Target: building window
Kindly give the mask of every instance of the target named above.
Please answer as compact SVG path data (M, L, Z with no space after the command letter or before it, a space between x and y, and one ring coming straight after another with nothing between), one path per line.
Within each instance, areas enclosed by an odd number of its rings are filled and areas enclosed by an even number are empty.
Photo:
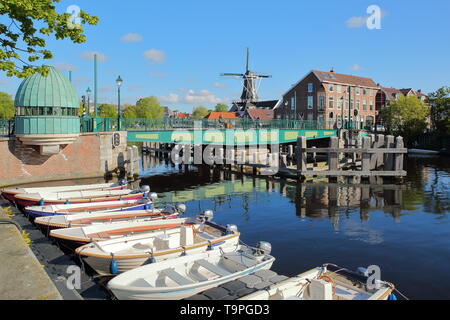
M356 87L356 95L360 95L360 87Z
M373 103L371 100L370 105L370 111L373 111Z
M335 91L334 90L333 84L329 84L329 91L331 92Z
M366 95L367 93L367 92L366 88L363 88L363 95Z
M372 88L371 90L370 88L370 96L373 96L373 92L374 93Z
M350 108L351 110L354 106L354 99L352 98L350 102Z
M334 113L332 112L330 112L329 117L331 119L335 118L334 117Z
M345 98L345 109L348 109L349 103L348 97L346 100Z
M294 111L296 110L296 95L294 94L291 98L291 110Z
M366 111L367 109L367 107L366 100L363 100L363 110Z
M341 85L337 85L337 92L340 93L342 92L342 86Z
M343 107L344 99L342 96L339 100L338 98L337 107L337 109L342 109Z
M360 101L361 100L357 99L356 108L358 111L360 108Z
M308 83L308 93L312 93L313 91L313 87L314 89L313 83Z
M329 108L332 109L334 108L334 98L333 97L329 97Z
M320 96L319 99L319 106L321 109L325 108L325 96Z
M313 109L313 96L308 96L307 99L307 108L309 109Z

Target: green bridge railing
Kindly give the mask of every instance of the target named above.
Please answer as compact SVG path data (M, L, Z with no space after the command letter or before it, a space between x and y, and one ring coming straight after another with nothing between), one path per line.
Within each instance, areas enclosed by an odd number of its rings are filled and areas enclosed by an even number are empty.
M121 130L134 131L171 130L176 130L200 128L205 129L286 129L311 130L332 130L336 129L334 122L330 122L310 120L285 120L281 119L265 120L238 119L234 120L217 120L195 119L174 119L170 118L162 119L151 119L123 118L121 121ZM100 118L82 117L82 132L103 131L112 131L117 130L117 118Z

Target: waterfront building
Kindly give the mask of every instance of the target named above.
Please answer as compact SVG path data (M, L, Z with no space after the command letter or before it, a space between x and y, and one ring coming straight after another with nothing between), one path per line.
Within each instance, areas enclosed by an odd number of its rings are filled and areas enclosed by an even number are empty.
M319 70L313 70L300 80L287 91L275 108L275 118L280 119L303 120L316 120L328 122L334 124L338 121L355 121L361 124L361 127L371 127L375 122L376 113L375 106L375 100L378 89L377 84L370 78L337 73L332 70L328 72ZM349 97L349 88L352 89ZM350 109L350 120L349 117L349 107Z
M15 106L16 110L15 125L15 136L25 145L38 146L40 154L45 155L57 154L60 150L60 146L73 143L78 137L80 133L80 119L78 115L80 104L76 91L69 79L52 66L48 66L49 72L47 76L36 73L24 80L19 87L15 97Z

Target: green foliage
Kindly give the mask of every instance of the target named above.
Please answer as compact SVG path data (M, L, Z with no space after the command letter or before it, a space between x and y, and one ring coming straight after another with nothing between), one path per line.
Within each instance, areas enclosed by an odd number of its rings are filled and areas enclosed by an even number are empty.
M228 112L229 108L227 105L220 103L215 106L215 111L218 112Z
M210 111L204 107L202 106L198 106L193 109L192 117L195 119L198 119L203 118L208 115Z
M15 111L14 102L11 95L8 94L3 92L0 92L0 119L4 119L8 120L13 118L15 114Z
M445 86L433 92L428 95L428 102L431 106L431 118L432 124L434 129L441 132L450 133L450 87Z
M98 107L98 115L99 117L112 118L117 118L118 115L117 110L117 106L109 104L100 104Z
M41 59L52 59L53 55L51 51L46 48L46 42L44 38L53 35L57 39L65 39L69 38L73 43L82 43L86 41L86 37L83 33L83 25L87 24L92 25L96 25L99 21L98 17L92 16L81 10L79 14L81 24L75 24L71 14L67 13L61 13L56 12L54 4L60 2L60 0L1 0L0 5L0 11L1 21L6 24L0 23L0 70L6 71L7 77L16 76L20 78L24 78L29 76L36 72L46 75L48 74L48 68L43 66L39 67L31 64Z
M157 98L153 96L149 97L148 97L140 99L136 104L136 106L134 110L136 113L137 118L151 118L149 119L163 118L164 114L164 107L161 106Z
M397 101L392 101L389 106L382 109L379 114L388 133L396 136L400 135L407 141L413 139L423 132L427 127L426 119L429 114L429 108L420 100L415 96L400 96Z
M136 106L131 105L126 107L123 113L123 117L126 118L138 118L136 108Z

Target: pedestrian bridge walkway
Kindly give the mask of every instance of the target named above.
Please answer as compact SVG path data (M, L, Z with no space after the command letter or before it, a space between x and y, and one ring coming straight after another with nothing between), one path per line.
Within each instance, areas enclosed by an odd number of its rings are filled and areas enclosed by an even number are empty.
M321 139L336 136L337 132L331 123L318 121L296 120L252 120L248 119L228 120L209 120L201 119L197 120L175 119L128 119L121 119L120 130L128 131L128 141L136 142L138 141L147 142L199 144L247 145L285 143L295 142L299 136L304 136L308 139ZM93 128L93 119L85 119L83 128L85 132L100 131L117 131L117 119L103 118L95 118L95 128Z

